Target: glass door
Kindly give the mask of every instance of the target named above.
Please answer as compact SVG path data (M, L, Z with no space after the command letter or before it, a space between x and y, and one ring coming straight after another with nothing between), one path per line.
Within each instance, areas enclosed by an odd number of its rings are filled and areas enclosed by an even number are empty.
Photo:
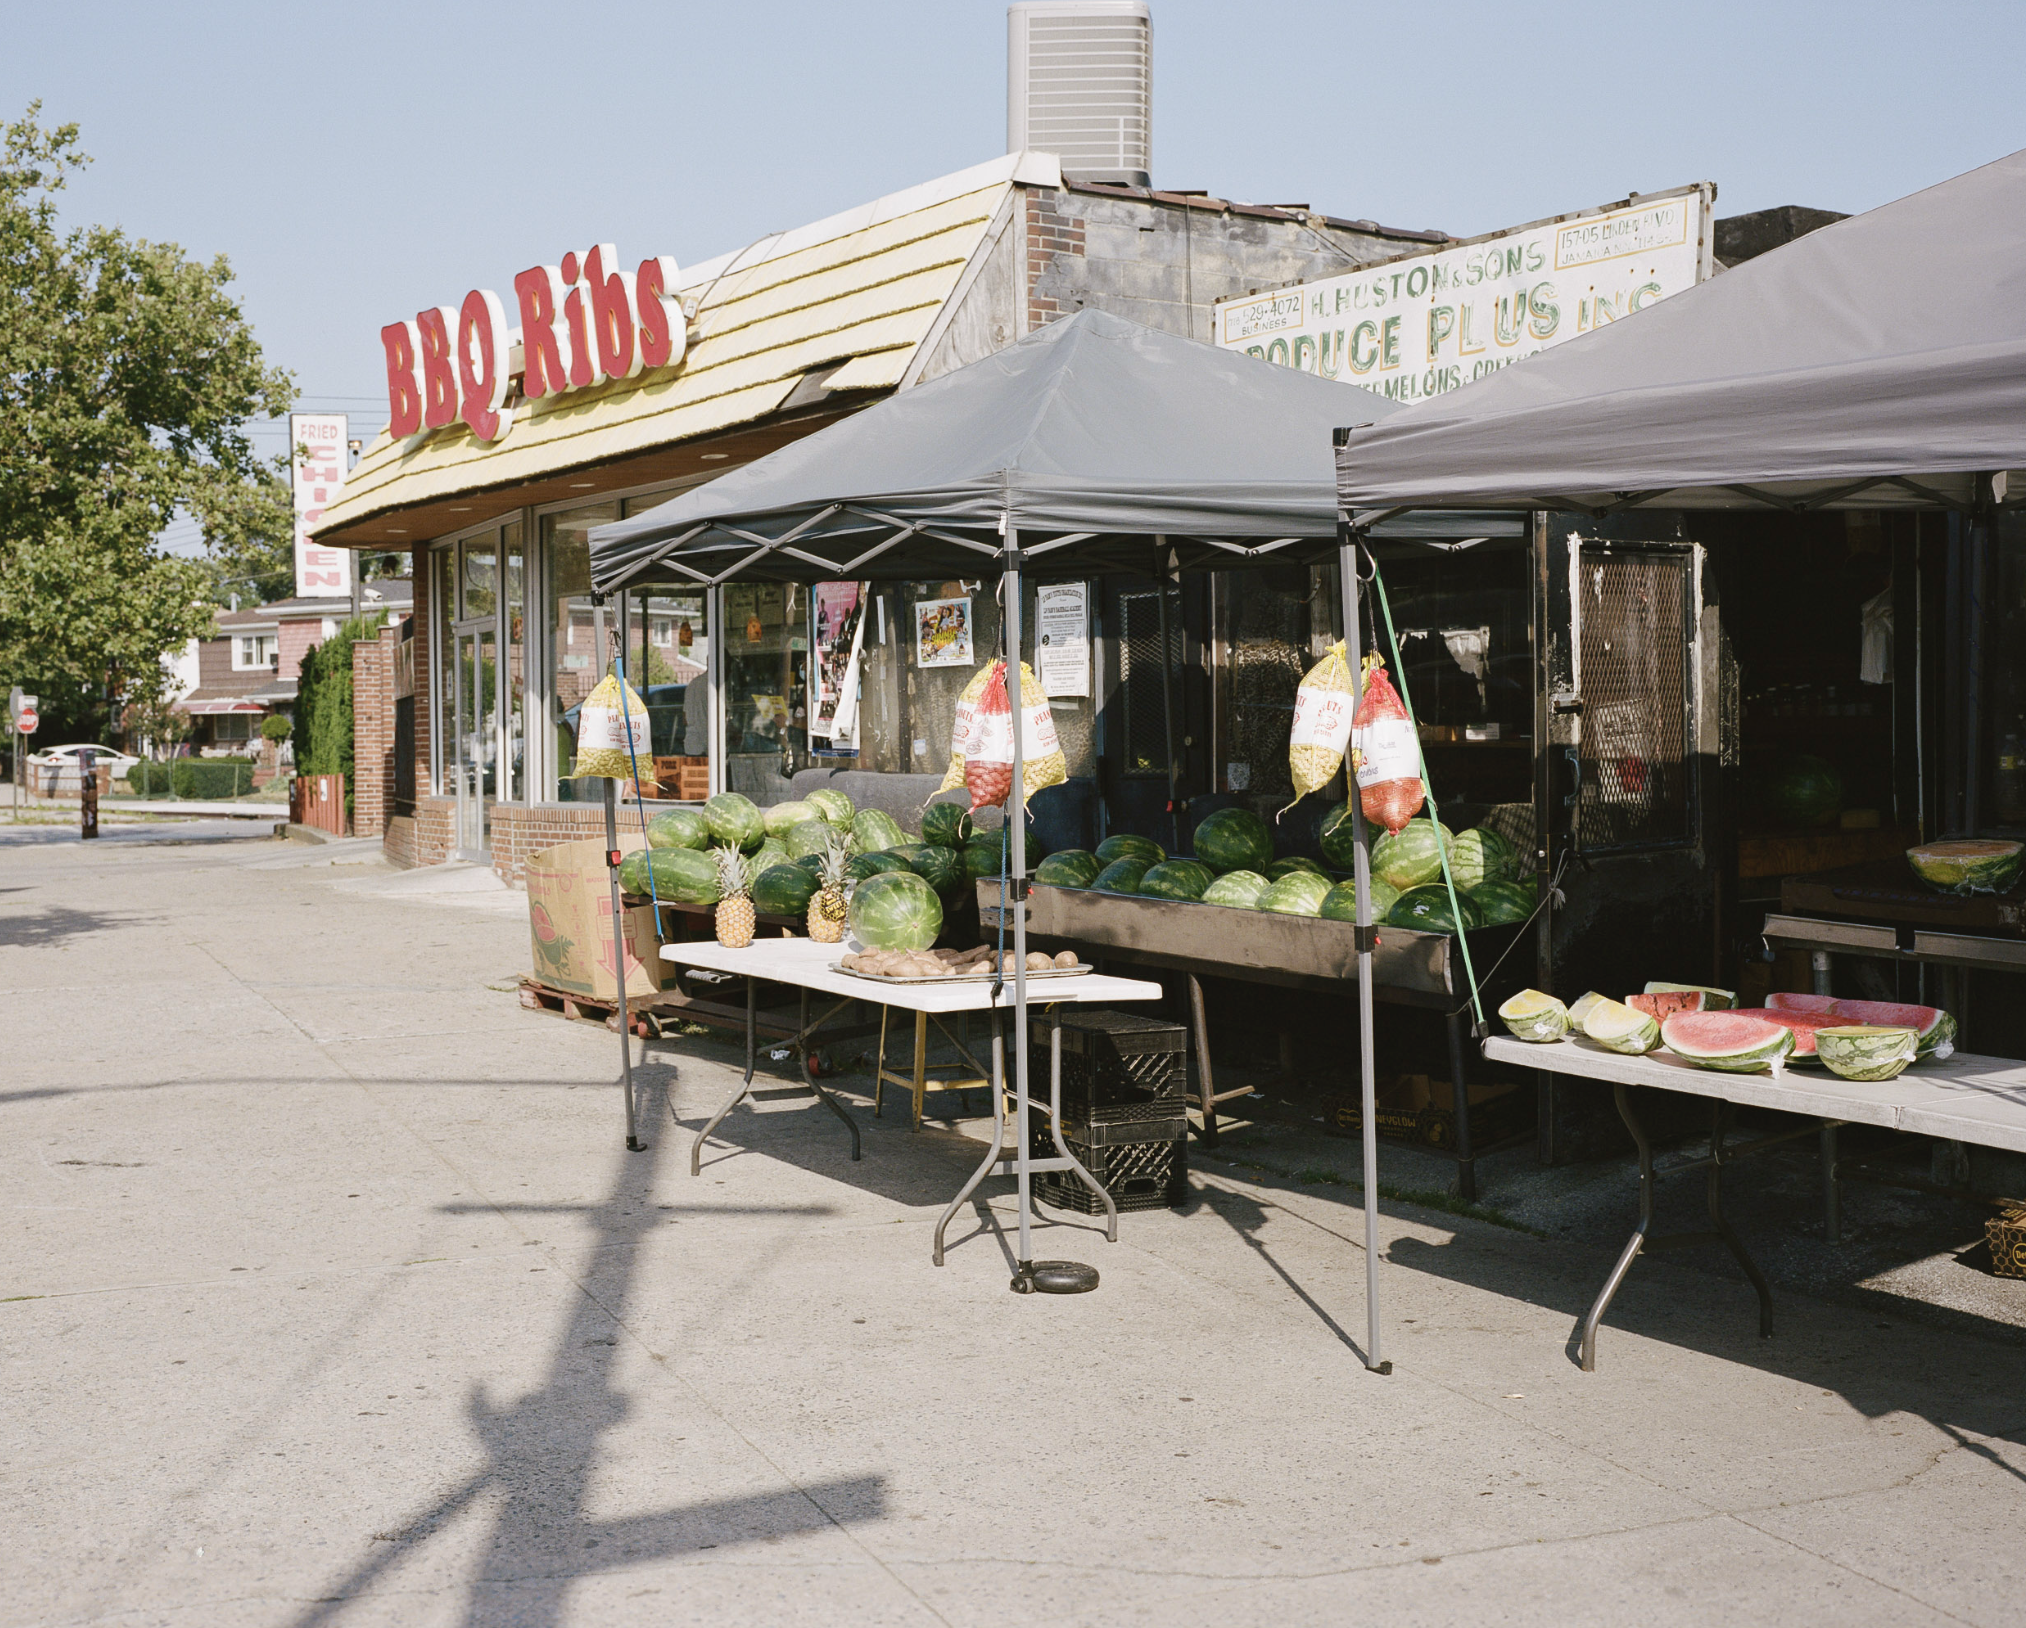
M452 762L449 766L455 797L455 850L460 857L479 862L488 858L490 808L498 793L500 750L497 625L491 617L458 626L454 638L454 718Z

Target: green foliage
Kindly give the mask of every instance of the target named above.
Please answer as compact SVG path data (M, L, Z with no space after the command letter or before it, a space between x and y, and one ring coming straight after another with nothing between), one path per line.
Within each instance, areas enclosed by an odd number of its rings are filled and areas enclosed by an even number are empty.
M125 778L138 796L187 800L219 800L244 795L253 790L254 761L248 758L184 758L165 763L139 762L130 768Z
M74 124L44 129L35 103L19 122L0 124L0 671L40 696L52 731L67 738L103 739L132 703L160 696L166 680L160 656L212 631L213 576L201 562L167 556L152 541L179 511L195 519L212 549L221 553L289 536L285 459L263 463L243 430L247 420L286 413L294 395L289 375L269 368L235 299L227 261L196 262L173 244L131 239L111 226L60 230L55 197L85 159Z
M342 774L350 778L354 772L354 721L352 675L352 644L359 639L376 637L384 614L376 611L343 621L334 634L304 656L299 673L293 728L295 770L300 775Z
M280 714L271 714L262 720L260 734L265 741L278 742L290 737L293 727L292 720L287 716Z

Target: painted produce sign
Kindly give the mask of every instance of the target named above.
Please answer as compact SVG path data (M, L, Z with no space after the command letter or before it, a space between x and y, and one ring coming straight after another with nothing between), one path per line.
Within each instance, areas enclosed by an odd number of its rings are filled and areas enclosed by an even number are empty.
M1396 401L1413 402L1451 390L1570 338L1624 318L1707 277L1712 267L1709 219L1714 189L1705 183L1615 206L1560 217L1336 277L1219 303L1214 327L1217 343L1277 363L1366 388Z
M508 434L516 414L508 389L515 374L521 377L520 399L530 401L678 365L686 352L687 319L677 292L678 266L669 256L650 257L631 270L624 268L612 243L564 254L557 264L529 268L512 279L518 327L509 326L507 306L492 289L473 289L458 308L438 306L382 328L392 438L410 438L461 420L477 439L496 442Z

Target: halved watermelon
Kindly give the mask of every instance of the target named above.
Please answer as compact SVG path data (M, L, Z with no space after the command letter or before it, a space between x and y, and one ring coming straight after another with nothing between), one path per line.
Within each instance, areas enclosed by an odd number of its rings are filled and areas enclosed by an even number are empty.
M1704 997L1701 1010L1710 1011L1733 1009L1736 1004L1735 992L1710 987L1655 980L1648 980L1644 986L1644 993L1651 994L1698 992Z
M1581 1023L1582 1033L1591 1041L1610 1050L1631 1055L1639 1055L1652 1050L1661 1041L1658 1025L1650 1015L1615 1001L1600 997L1587 1011Z
M1819 1018L1816 1028L1832 1022L1888 1027L1908 1027L1917 1031L1920 1054L1946 1058L1953 1054L1957 1028L1954 1018L1942 1009L1922 1005L1835 998L1821 995L1774 991L1767 996L1768 1013L1806 1014Z
M1817 1011L1803 1012L1779 1008L1739 1009L1727 1015L1771 1021L1787 1028L1794 1033L1793 1057L1813 1061L1815 1053L1815 1030L1845 1021L1832 1012Z
M1646 992L1628 995L1624 1003L1664 1023L1666 1019L1679 1013L1701 1012L1709 1008L1702 990L1686 990L1656 991L1650 989Z
M1579 1029L1591 1010L1607 998L1595 991L1587 991L1568 1007L1571 1025Z
M1660 1038L1668 1050L1699 1066L1726 1071L1751 1072L1771 1069L1794 1051L1799 1035L1787 1025L1748 1011L1697 1011L1675 1013L1660 1024Z
M1833 998L1828 996L1795 992L1775 992L1767 994L1766 1005L1768 1010L1802 1013L1830 1013L1836 1009L1837 1003Z

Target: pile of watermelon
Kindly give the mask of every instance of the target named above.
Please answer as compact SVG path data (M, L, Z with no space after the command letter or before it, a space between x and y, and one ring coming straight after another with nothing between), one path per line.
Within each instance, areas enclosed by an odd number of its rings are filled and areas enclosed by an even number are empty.
M1240 807L1214 811L1196 826L1190 859L1171 857L1153 840L1128 833L1110 837L1094 851L1066 850L1049 856L1033 873L1038 884L1350 922L1355 920L1354 843L1349 804L1337 804L1323 817L1319 841L1328 866L1302 856L1275 858L1273 831L1261 817ZM1537 878L1519 875L1519 858L1507 840L1487 827L1453 834L1426 818L1416 818L1396 833L1378 832L1370 850L1371 919L1378 923L1443 933L1523 922L1533 914L1537 899ZM1442 846L1447 843L1455 904L1442 878Z

